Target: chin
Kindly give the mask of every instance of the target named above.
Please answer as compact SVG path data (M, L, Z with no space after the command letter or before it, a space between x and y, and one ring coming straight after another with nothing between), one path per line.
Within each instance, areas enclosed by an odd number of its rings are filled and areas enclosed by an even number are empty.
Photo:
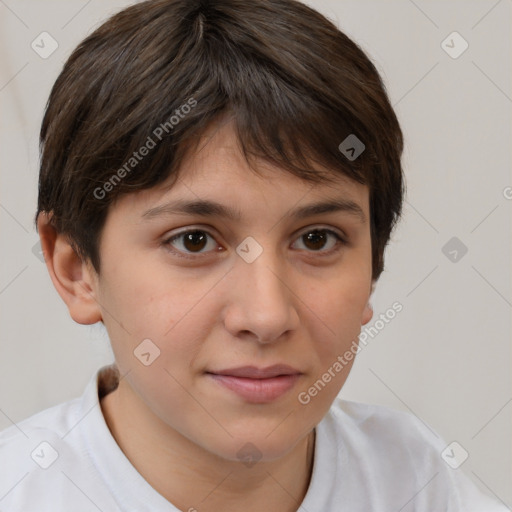
M279 432L279 426L276 430L274 426L275 431L269 430L256 430L252 433L247 429L243 435L235 435L233 438L225 439L226 442L216 446L212 451L222 458L234 462L241 462L248 467L251 467L258 462L268 462L280 459L289 453L307 434L302 434L298 432L291 432L284 429Z

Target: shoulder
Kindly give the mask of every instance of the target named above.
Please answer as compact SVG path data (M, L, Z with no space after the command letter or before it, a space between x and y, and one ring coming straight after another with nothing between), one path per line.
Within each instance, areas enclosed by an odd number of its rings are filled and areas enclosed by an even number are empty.
M342 442L342 448L350 458L364 454L373 468L379 467L383 470L388 470L393 464L395 471L400 472L400 468L410 475L412 471L418 473L422 472L427 473L437 467L442 460L441 453L444 447L444 442L436 432L425 422L411 413L395 410L385 406L360 403L336 398L325 419L329 423L332 434Z
M90 449L85 432L90 433L100 428L101 411L99 407L97 378L99 374L95 374L90 380L82 396L46 409L12 425L0 432L0 507L11 512L25 512L35 510L39 512L51 512L68 509L70 499L74 504L74 511L79 512L90 510L91 504L87 496L93 496L110 505L109 510L118 510L109 503L110 497L97 478L97 471L90 457Z
M59 488L56 484L59 480L59 475L52 468L62 467L59 463L64 453L69 457L70 447L66 440L66 435L75 421L78 408L78 399L74 399L39 412L24 420L12 425L0 433L0 495L5 506L10 506L9 510L27 509L34 505L31 500L37 498L38 491L43 485L47 486L48 492L58 492Z
M447 449L447 443L427 422L411 413L395 410L385 406L360 403L337 398L324 419L324 430L338 446L338 456L352 470L344 476L354 485L363 481L369 494L380 488L379 495L399 496L406 502L405 498L415 496L413 511L438 509L461 512L503 512L507 509L483 495L460 467L450 467L443 455Z
M336 398L331 407L331 411L334 415L346 418L350 418L353 422L361 426L368 426L376 422L386 424L390 422L398 424L413 421L415 417L410 413L393 409L389 407L380 405L363 403L338 398Z
M76 444L80 438L76 434L79 429L75 429L93 409L99 407L99 399L114 388L117 383L113 366L107 366L102 368L90 378L82 396L73 399L59 404L36 413L28 418L13 424L0 432L0 461L11 455L19 455L19 457L8 458L10 465L17 463L21 466L31 468L33 462L32 451L38 447L41 442L53 443L55 447L64 445L68 448ZM5 465L1 465L0 470L5 470ZM27 449L29 458L27 467ZM34 456L37 460L35 452Z
M53 441L57 444L61 441L72 428L78 419L80 399L76 398L70 401L59 404L39 412L26 419L12 425L0 432L0 460L7 456L17 454L22 455L26 454L26 451L37 447L37 443L42 440ZM12 464L20 459L16 457L9 459ZM21 461L21 465L24 466L26 461Z
M79 420L80 398L74 399L54 406L39 412L26 419L14 424L0 432L0 462L8 461L7 467L4 463L0 465L0 473L7 471L12 472L16 468L30 470L37 466L41 467L44 463L38 456L46 445L50 445L56 449L66 443L66 437L72 430ZM40 443L46 443L42 447Z
M381 405L367 404L340 399L336 399L329 412L331 422L339 428L344 430L346 434L357 436L361 439L365 437L375 445L396 441L400 441L400 445L409 444L427 444L441 449L443 443L438 434L425 422L420 418L408 412L400 411Z

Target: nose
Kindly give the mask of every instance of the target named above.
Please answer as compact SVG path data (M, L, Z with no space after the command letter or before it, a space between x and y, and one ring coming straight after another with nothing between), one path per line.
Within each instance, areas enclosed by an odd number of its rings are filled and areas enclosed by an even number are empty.
M296 330L299 324L299 317L297 311L297 302L300 302L293 290L294 286L290 281L289 273L285 271L284 265L279 263L277 255L272 255L270 250L265 250L253 263L248 263L240 258L236 263L230 275L228 296L228 303L224 310L223 320L225 327L234 337L252 339L265 344L274 342L282 338L286 333Z

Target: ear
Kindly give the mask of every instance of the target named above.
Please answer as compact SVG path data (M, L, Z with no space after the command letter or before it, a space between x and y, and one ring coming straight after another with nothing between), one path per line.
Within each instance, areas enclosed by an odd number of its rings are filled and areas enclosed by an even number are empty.
M96 296L98 285L97 275L89 262L82 261L70 244L67 237L57 232L50 223L51 213L43 212L38 215L37 225L44 257L49 274L57 291L67 306L70 314L74 321L80 324L93 324L102 320L101 310Z
M368 302L365 306L362 317L362 321L361 325L366 325L372 319L373 315L373 309L370 303Z
M374 313L373 308L370 303L371 296L372 296L375 288L376 282L372 280L372 283L369 298L367 303L365 306L362 317L362 324L360 325L366 325L372 318Z

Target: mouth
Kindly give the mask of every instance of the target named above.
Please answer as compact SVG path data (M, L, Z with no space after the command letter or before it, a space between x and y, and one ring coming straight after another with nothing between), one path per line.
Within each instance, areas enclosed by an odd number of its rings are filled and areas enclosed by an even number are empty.
M287 365L275 365L265 368L259 368L252 366L245 366L241 367L215 371L209 371L205 373L217 383L247 401L253 403L268 403L273 401L284 395L293 388L302 374L300 371Z

